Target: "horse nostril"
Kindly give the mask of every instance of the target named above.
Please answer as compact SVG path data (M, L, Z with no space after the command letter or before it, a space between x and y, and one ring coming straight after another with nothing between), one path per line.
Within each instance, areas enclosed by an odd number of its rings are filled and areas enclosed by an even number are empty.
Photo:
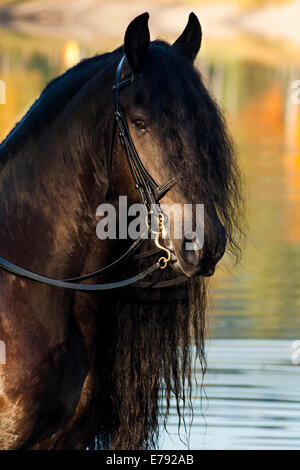
M193 237L188 238L184 237L182 244L181 251L183 259L188 263L195 266L199 264L201 260L202 256L202 250L199 243L197 238L195 234Z

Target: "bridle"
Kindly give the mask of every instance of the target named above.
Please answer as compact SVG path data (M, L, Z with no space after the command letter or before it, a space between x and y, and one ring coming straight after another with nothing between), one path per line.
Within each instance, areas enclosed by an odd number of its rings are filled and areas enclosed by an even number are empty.
M165 217L158 201L177 183L174 177L161 185L158 185L143 165L133 142L128 127L127 122L119 103L119 94L122 89L128 86L140 76L132 76L121 81L122 67L126 56L123 56L117 67L114 84L112 89L114 94L114 111L113 124L110 142L109 163L111 168L115 137L117 129L120 142L125 150L128 163L135 186L140 198L141 203L145 206L148 215L157 222L155 234L155 248L146 252L134 255L135 251L141 246L145 239L143 235L135 241L125 253L112 263L92 273L82 276L59 280L39 274L23 268L5 259L0 256L0 268L15 275L48 285L79 291L89 292L109 290L129 286L148 288L152 287L159 288L179 284L188 279L185 275L174 279L158 282L143 280L160 269L165 269L171 259L171 251L160 244ZM154 264L135 276L116 282L100 284L80 284L80 282L94 278L105 272L113 270L132 256L136 261L152 256L164 250L165 256L161 256ZM147 231L153 232L150 224Z
M126 87L141 77L140 75L132 76L120 82L120 78L125 57L124 55L117 68L115 79L115 83L113 87L114 97L114 115L112 135L110 149L110 163L112 159L114 139L117 124L119 132L119 138L122 145L125 149L128 162L135 185L135 187L139 193L140 200L145 206L149 213L155 206L159 206L159 201L176 183L176 179L172 178L159 186L145 168L140 159L130 134L128 127L127 122L119 103L119 92L121 89ZM159 208L157 214L162 211Z

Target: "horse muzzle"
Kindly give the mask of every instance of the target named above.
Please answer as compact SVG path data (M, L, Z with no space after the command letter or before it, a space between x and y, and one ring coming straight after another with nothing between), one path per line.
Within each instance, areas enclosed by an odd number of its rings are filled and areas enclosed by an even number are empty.
M187 277L195 277L199 275L206 277L210 277L214 274L217 263L220 261L224 254L226 249L226 233L224 228L222 225L213 245L205 241L202 247L197 238L197 236L191 239L184 238L183 240L174 243L174 249L176 256L176 261L173 262L173 267L175 271L182 271Z

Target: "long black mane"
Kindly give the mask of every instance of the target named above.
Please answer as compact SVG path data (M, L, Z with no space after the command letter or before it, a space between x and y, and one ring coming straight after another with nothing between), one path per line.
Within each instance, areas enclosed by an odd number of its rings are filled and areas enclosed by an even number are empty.
M195 202L202 198L206 201L210 198L215 206L221 221L226 228L228 239L228 248L238 259L240 255L239 245L235 241L235 237L242 237L241 218L242 200L240 187L241 183L241 177L237 162L234 144L229 134L221 109L208 91L199 70L195 68L189 60L181 56L167 43L163 41L154 41L148 52L149 58L145 65L144 76L145 84L140 94L140 99L146 101L146 106L150 111L155 128L157 138L165 148L165 156L170 176L177 174L181 175L177 182L183 194L187 193L191 202ZM188 182L192 182L193 188L191 192Z
M95 445L118 449L133 449L155 447L158 441L159 430L158 421L166 422L173 398L180 422L192 414L193 372L193 359L197 358L204 373L206 364L204 349L207 282L204 278L197 278L182 286L171 288L166 292L142 294L138 291L123 295L112 303L114 314L105 326L105 335L111 332L110 341L114 346L111 350L112 354L107 360L106 379L107 388L111 391L111 401L107 403ZM178 185L182 194L186 194L191 202L212 201L228 234L228 249L237 259L240 255L239 242L242 236L241 213L242 203L240 174L237 163L235 150L220 109L208 92L199 73L189 61L175 53L171 46L161 41L156 41L150 46L144 70L144 82L136 89L137 99L150 111L156 137L165 150L163 166L165 179L179 173ZM99 357L104 358L107 350L99 351ZM104 395L99 402L105 401ZM161 417L162 408L165 414Z

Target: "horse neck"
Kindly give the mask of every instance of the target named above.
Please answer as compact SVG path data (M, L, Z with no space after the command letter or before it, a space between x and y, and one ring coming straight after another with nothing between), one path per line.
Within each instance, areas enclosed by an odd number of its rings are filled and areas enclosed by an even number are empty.
M95 115L99 119L99 113L90 113L95 104L87 94L77 98L59 114L52 124L37 135L28 136L20 146L12 153L13 145L2 149L2 169L0 173L0 189L2 197L0 203L0 216L2 221L0 233L1 256L30 269L45 273L44 266L48 275L63 276L71 270L74 264L74 272L78 272L79 264L78 254L88 256L91 240L96 241L96 208L103 201L108 187L107 170L105 165L108 143L109 130L103 131L105 120L94 122ZM93 129L97 126L98 133Z

